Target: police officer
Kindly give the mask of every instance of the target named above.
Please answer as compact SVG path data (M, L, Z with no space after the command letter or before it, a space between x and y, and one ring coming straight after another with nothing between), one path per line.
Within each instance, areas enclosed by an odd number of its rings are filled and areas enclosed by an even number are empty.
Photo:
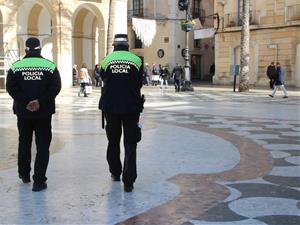
M99 103L99 108L103 111L107 122L106 129L106 134L108 139L107 158L109 169L111 173L111 177L113 181L120 181L121 173L124 186L124 191L131 192L134 187L133 185L137 177L136 160L136 152L137 144L141 139L141 130L138 124L140 115L143 108L143 97L140 90L142 86L143 74L143 68L141 58L128 51L128 39L126 34L116 34L114 38L114 52L105 57L101 64L100 74L104 84L101 97ZM120 140L123 127L124 137L125 156L123 168L120 158Z
M13 106L13 110L17 117L17 125L19 133L18 160L18 170L19 176L25 184L30 182L31 147L33 131L35 134L35 140L37 152L34 165L33 184L32 191L40 191L47 188L47 179L46 174L49 158L49 148L52 136L51 125L52 114L55 113L55 98L61 90L61 80L59 72L55 64L41 56L41 49L40 42L37 38L31 37L26 40L25 57L13 64L8 72L6 87L8 92L14 101Z

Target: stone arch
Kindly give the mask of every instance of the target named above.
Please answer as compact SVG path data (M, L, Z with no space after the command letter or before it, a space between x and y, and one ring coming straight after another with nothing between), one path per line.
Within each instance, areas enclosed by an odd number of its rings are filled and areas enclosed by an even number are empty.
M46 58L52 61L53 61L53 42L52 38L47 38L43 39L43 40L41 44L43 46L41 54Z
M25 43L24 43L27 38L31 36L34 36L39 38L41 42L42 47L44 47L43 43L49 44L47 43L52 42L51 46L56 47L57 45L57 33L56 29L57 25L57 13L54 11L56 10L48 1L44 0L39 0L32 2L23 2L19 1L18 10L17 22L18 26L17 34L18 38L18 43L21 54L25 54L23 52ZM52 49L49 49L46 54L48 58L57 61L57 55L52 55Z
M73 31L72 35L73 43L73 64L81 65L84 62L88 64L89 69L93 69L94 65L100 62L105 55L106 38L106 31L103 16L99 9L94 4L85 3L78 6L73 15L72 22Z
M39 20L36 18L39 18L44 7L39 4L35 4L31 9L28 16L27 27L27 31L28 35L33 36L39 36L39 23L38 25Z

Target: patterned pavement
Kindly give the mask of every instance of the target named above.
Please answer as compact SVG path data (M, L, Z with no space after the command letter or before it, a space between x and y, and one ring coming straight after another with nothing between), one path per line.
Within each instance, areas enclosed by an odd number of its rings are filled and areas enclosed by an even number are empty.
M270 225L285 225L300 224L300 111L299 107L300 99L299 91L290 91L289 99L282 99L279 92L275 99L268 98L268 91L254 90L249 93L233 93L229 88L197 87L194 92L174 93L173 89L161 90L157 87L147 87L143 89L147 100L145 110L142 116L144 138L139 148L143 149L138 162L140 172L134 193L120 197L122 201L111 195L121 190L115 188L107 189L107 180L103 191L95 191L93 202L90 197L79 192L80 198L87 202L60 200L69 207L63 209L65 213L69 212L70 216L62 216L49 206L52 217L45 215L45 209L40 210L36 219L30 219L30 213L20 210L7 212L6 205L0 206L0 222L18 224L23 223L68 224L72 223L95 224L182 225L233 225L237 224ZM71 160L79 160L70 152L79 149L86 150L87 141L93 146L98 144L105 151L105 134L100 128L100 115L97 109L99 89L87 98L77 98L75 89L64 90L58 99L58 111L53 120L54 143L52 148L54 165L60 168L59 160L69 156ZM8 177L15 173L16 141L15 118L10 114L11 100L6 94L0 94L0 137L2 145L0 153L0 176L2 203L8 201L15 196L16 188L16 180ZM110 197L117 201L104 206L100 202ZM83 134L90 136L90 140L76 142ZM90 157L105 157L103 152L101 156L95 151L90 151ZM76 189L70 189L68 196L78 194ZM49 176L53 176L53 182L57 180L49 167ZM20 184L17 188L21 193L26 192ZM103 180L107 174L105 170L100 174ZM52 196L50 183L47 195ZM68 140L72 140L73 145L69 146ZM75 212L77 206L80 217ZM83 156L82 150L78 158ZM15 199L16 204L21 204ZM96 204L95 199L99 200Z

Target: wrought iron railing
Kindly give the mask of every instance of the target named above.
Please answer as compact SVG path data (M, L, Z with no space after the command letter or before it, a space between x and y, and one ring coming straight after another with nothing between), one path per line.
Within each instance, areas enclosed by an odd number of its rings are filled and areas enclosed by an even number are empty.
M134 17L142 17L142 18L147 16L147 12L146 14L147 10L145 9L142 8L138 9L134 9L128 10L128 14L127 12L128 18L127 16L128 20L131 20L133 16Z
M2 43L0 43L0 89L1 89L5 88L6 78L6 74L11 64L19 59L19 50L8 49L8 43L6 42Z

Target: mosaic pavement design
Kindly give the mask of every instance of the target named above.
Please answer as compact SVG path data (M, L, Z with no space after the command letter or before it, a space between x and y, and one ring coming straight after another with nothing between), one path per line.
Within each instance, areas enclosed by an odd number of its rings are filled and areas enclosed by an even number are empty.
M291 97L286 101L280 98L270 99L259 93L252 93L251 98L249 94L237 94L233 97L227 92L206 91L200 92L175 94L168 90L163 93L150 91L146 96L147 100L146 111L141 117L146 131L156 128L163 124L168 126L181 128L209 134L223 139L231 143L239 150L240 160L234 168L221 172L204 174L192 173L180 173L167 179L181 189L175 198L171 198L157 206L112 224L163 225L233 225L237 224L270 225L287 225L300 224L300 117L280 114L276 117L261 116L262 111L250 116L234 115L234 109L238 109L240 103L263 105L267 107L274 107L279 111L283 108L296 109L292 107L300 104L299 97ZM90 120L95 114L95 108L97 104L97 96L90 96L88 100L81 98L72 99L67 96L61 98L64 105L63 110L58 109L59 119L68 118L71 112L75 112L72 116L77 120L81 120L80 114L90 115ZM1 119L0 134L1 142L4 138L13 136L13 127L9 115L7 120ZM221 113L210 113L202 104L220 104ZM1 99L0 105L1 111L8 112L10 99ZM1 160L3 155L10 155L10 159L4 159L10 162L5 168L12 167L14 154L2 153ZM56 125L57 132L63 132L64 126ZM15 147L11 139L7 139L7 145L11 144L10 149ZM64 142L60 140L55 149L60 149ZM76 135L80 134L80 130L74 129L71 134ZM91 131L90 135L95 135Z

